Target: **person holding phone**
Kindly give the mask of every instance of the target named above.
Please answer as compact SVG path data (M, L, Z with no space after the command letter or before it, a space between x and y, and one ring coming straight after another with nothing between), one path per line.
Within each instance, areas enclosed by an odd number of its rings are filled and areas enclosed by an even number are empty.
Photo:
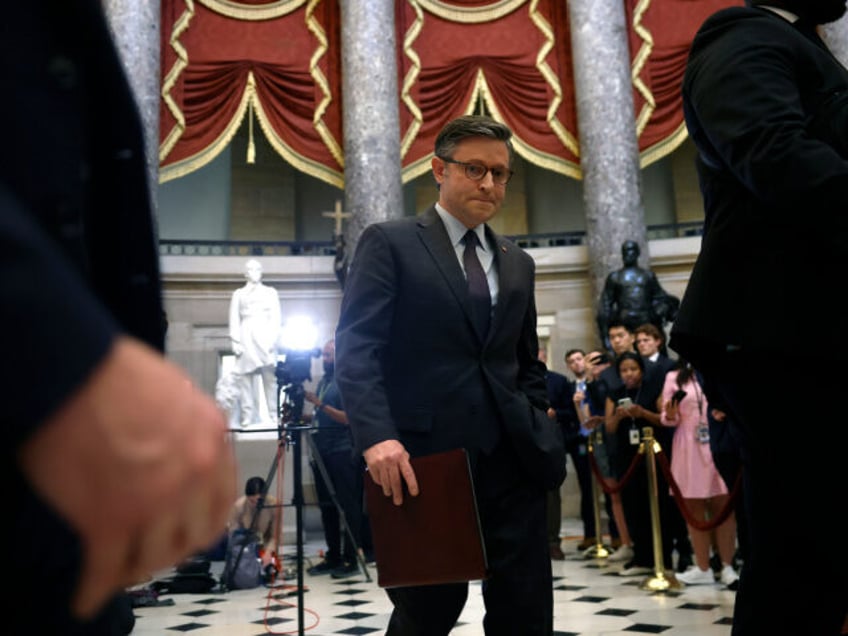
M659 391L656 384L645 381L646 377L644 360L638 353L627 351L618 356L615 366L622 384L607 395L605 424L607 435L615 437L616 449L614 468L619 482L625 476L638 453L642 437L642 429L649 426L655 429L660 426L660 415L658 411ZM647 472L644 461L639 464L620 492L628 529L633 541L633 558L625 564L620 574L626 576L648 574L653 571L654 557ZM663 561L667 569L672 569L672 537L668 520L672 503L670 497L659 497L663 552ZM658 470L658 492L665 492L667 485Z
M677 361L665 354L665 336L654 324L646 323L634 328L635 347L645 361L647 382L656 383L660 392L667 374L677 367ZM677 553L676 572L685 572L693 563L693 551L686 522L678 506L670 506L673 541L674 545L673 551ZM665 453L668 460L672 462L673 446L672 442L674 430L660 426L655 432L655 438Z
M710 407L692 366L687 361L680 361L677 369L667 373L662 394L661 424L674 428L671 459L671 473L683 496L691 518L701 521L716 517L729 500L728 490L714 463L710 446L708 418ZM709 531L699 529L687 522L688 530L693 547L695 563L676 577L687 585L713 584L715 580L709 561L711 544ZM716 528L717 547L722 563L720 579L725 585L735 586L738 576L732 565L736 536L736 517L732 514Z
M614 551L607 559L611 562L627 562L633 558L632 542L627 527L617 481L612 466L614 451L614 439L606 434L604 423L605 406L607 391L606 385L600 378L606 370L612 368L612 360L608 353L601 351L591 351L586 355L587 381L584 391L576 390L574 396L575 406L581 421L581 427L589 431L593 438L593 458L601 475L605 490L605 506L609 519L609 530Z

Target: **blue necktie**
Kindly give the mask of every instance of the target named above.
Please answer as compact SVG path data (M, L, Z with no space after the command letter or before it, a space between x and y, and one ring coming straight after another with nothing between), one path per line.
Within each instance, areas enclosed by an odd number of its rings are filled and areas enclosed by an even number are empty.
M466 274L469 293L471 300L475 323L481 338L485 337L488 331L491 311L491 298L486 275L476 254L476 248L479 243L478 235L472 230L468 230L463 238L464 244L463 262Z

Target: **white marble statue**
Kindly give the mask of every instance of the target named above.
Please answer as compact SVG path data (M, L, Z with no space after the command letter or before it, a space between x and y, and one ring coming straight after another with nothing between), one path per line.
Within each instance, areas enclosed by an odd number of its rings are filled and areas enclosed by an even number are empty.
M239 391L240 425L244 427L254 424L276 425L276 385L275 370L278 338L280 333L281 317L279 297L276 289L262 283L262 266L256 259L250 259L245 266L246 284L234 292L230 305L229 326L232 348L236 361L233 371L237 376ZM260 385L260 381L268 409L267 413L270 420L263 419L259 401Z

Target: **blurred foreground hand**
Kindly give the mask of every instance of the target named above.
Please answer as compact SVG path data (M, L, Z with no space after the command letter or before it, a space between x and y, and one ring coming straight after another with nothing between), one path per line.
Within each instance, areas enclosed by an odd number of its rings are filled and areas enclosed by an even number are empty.
M115 592L143 580L156 570L173 565L193 553L210 545L221 533L235 493L235 465L224 416L211 397L198 390L184 372L150 348L133 339L121 336L87 382L21 448L18 462L33 488L82 536L83 567L71 610L80 618L90 618Z

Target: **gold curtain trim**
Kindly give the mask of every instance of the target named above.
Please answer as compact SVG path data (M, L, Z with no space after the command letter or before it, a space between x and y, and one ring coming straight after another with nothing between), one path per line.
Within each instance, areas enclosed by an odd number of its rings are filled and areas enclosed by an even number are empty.
M639 35L643 43L636 55L632 65L632 83L645 100L636 121L637 138L641 137L656 107L656 103L652 92L642 80L640 75L653 49L654 41L651 34L642 23L642 18L650 5L650 0L640 0L634 9L633 24L634 31Z
M404 36L403 50L405 55L410 59L412 66L404 77L401 93L401 99L410 111L413 117L413 121L401 141L400 151L401 159L405 156L414 142L423 123L423 114L410 93L419 76L421 68L420 58L412 45L423 29L423 23L424 19L422 10L415 0L410 0L409 4L415 12L416 16L415 20Z
M245 116L249 104L255 97L255 79L253 73L249 71L246 85L238 107L233 117L220 136L211 144L197 153L180 161L170 165L160 170L160 184L184 176L201 168L216 158L230 143Z
M555 47L555 35L550 24L537 10L539 0L532 0L529 12L530 19L544 35L545 40L536 57L536 67L554 92L554 97L549 105L546 120L549 125L563 145L571 151L574 155L579 157L579 144L575 138L556 117L556 113L563 100L563 93L561 85L556 75L545 60L549 52Z
M262 130L272 147L291 165L303 172L339 188L343 188L343 176L340 172L331 170L322 164L299 155L282 140L273 129L269 121L256 92L256 82L252 71L248 73L246 86L239 105L234 116L221 135L209 146L192 156L164 168L160 172L160 184L182 177L203 167L216 158L231 142L251 105Z
M284 160L299 170L340 189L344 188L343 172L333 170L321 163L305 157L299 154L287 144L277 133L274 129L263 108L259 99L255 96L254 111L262 129L269 143Z
M642 168L646 167L670 154L680 146L688 137L688 131L684 121L672 134L643 151L640 155L640 165Z
M512 141L516 152L525 159L536 165L554 172L577 179L581 179L582 173L578 165L559 157L538 150L522 139L513 131ZM495 120L502 123L506 123L498 108L489 88L482 69L478 69L474 93L469 101L469 108L465 114L472 114L477 94L482 96L487 108Z
M330 87L326 77L318 66L318 62L325 54L328 48L328 40L324 30L314 15L315 8L323 0L309 0L306 10L306 25L318 41L318 45L310 60L309 70L312 77L323 93L323 97L313 113L313 125L327 148L340 166L344 166L344 158L342 150L337 141L333 137L329 129L322 119L329 105L333 101Z
M431 170L431 161L433 156L432 152L402 169L402 183L405 184L425 174Z
M188 55L186 50L179 41L180 36L187 30L190 22L195 13L194 0L185 0L186 9L174 24L173 31L169 40L169 44L176 54L177 59L165 77L162 85L161 96L167 108L176 121L175 125L160 144L159 151L159 160L160 164L165 160L184 132L186 127L184 115L170 93L179 77L188 64Z
M411 0L411 4L420 4L425 10L446 20L463 23L479 23L491 21L504 17L524 4L525 0L499 0L487 6L463 8L437 0Z
M198 0L198 2L210 10L225 16L247 21L267 20L284 16L302 6L306 0L283 0L261 5L247 5L229 0Z

